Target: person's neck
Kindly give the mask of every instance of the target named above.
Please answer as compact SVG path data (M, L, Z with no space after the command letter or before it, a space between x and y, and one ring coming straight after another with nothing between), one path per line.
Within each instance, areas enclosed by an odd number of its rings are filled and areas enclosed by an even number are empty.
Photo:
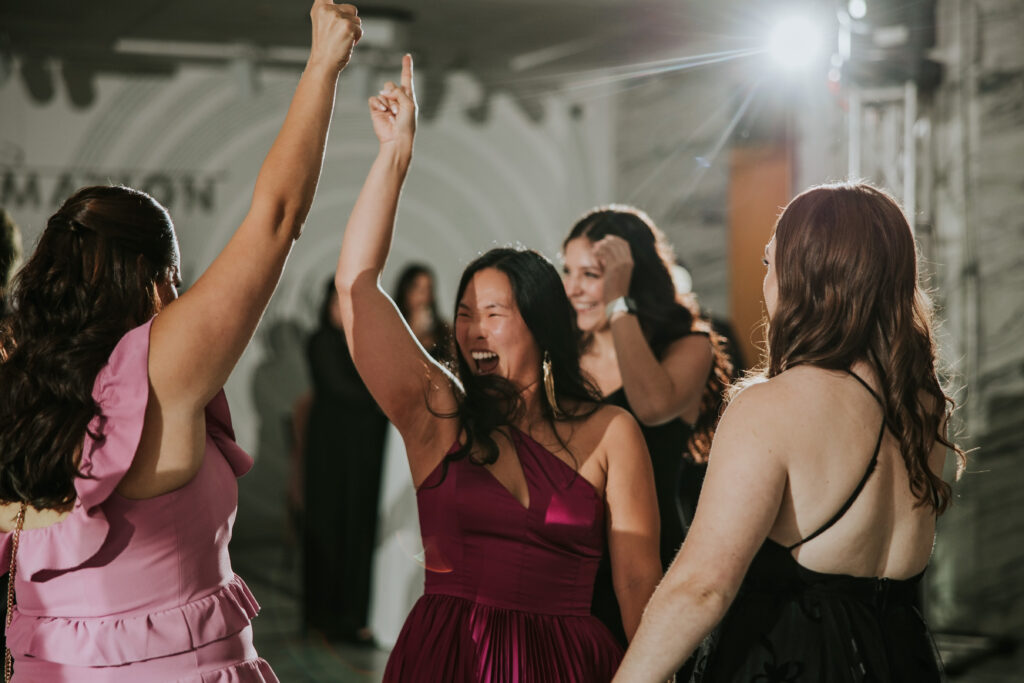
M606 324L591 333L585 351L586 355L591 355L597 357L603 357L607 355L615 356L614 340L610 326Z
M542 384L540 377L537 380L523 388L521 395L523 402L523 411L521 416L516 421L516 428L523 432L530 433L534 427L545 420L543 413L542 402L545 399L541 396Z

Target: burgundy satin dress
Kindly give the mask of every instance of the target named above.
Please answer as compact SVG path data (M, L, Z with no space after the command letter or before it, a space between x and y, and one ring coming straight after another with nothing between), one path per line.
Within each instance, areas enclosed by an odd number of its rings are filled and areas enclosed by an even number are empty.
M571 467L520 431L512 434L529 492L529 507L524 507L487 469L464 459L436 467L416 494L426 563L425 593L411 610L385 670L384 682L441 681L448 683L598 683L610 681L621 659L622 649L605 626L590 613L594 579L606 540L604 498Z

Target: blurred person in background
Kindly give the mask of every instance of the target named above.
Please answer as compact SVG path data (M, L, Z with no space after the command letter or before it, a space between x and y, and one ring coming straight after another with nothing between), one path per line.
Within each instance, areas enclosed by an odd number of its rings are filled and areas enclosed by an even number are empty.
M419 342L430 355L440 360L447 360L449 346L451 342L451 328L439 313L435 290L435 277L432 268L420 263L409 263L402 269L395 288L394 301Z
M304 626L331 641L370 646L374 645L373 632L368 628L372 573L372 561L377 529L377 513L387 421L357 372L344 336L337 293L332 279L325 283L318 328L308 340L307 355L314 390L308 415L304 459L303 566Z

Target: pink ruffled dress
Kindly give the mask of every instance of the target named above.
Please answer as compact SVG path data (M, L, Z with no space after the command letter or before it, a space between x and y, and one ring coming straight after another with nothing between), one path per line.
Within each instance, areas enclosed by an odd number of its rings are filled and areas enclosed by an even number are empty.
M89 432L102 438L85 437L74 508L66 519L49 527L22 531L17 556L16 605L6 638L14 657L14 680L76 683L170 681L213 683L277 682L272 669L253 649L251 621L260 608L245 584L232 570L227 549L237 508L237 479L252 466L252 459L235 442L226 398L222 390L206 408L207 431L205 461L192 481L178 490L147 500L128 500L114 491L132 463L141 436L148 395L148 358L150 322L124 335L96 379L93 394L103 413L91 423ZM0 567L10 563L11 533L0 535Z

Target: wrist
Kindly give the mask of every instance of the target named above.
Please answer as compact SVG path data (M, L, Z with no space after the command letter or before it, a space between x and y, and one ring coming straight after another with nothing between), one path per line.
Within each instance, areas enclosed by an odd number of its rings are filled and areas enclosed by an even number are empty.
M620 296L613 299L606 304L605 310L606 316L610 323L626 315L636 315L637 309L635 301L631 297L625 296Z
M412 140L408 141L392 141L381 143L379 150L378 157L390 165L405 171L411 162L412 154Z
M343 64L339 64L335 61L320 57L310 54L303 72L313 76L336 80L347 63Z

